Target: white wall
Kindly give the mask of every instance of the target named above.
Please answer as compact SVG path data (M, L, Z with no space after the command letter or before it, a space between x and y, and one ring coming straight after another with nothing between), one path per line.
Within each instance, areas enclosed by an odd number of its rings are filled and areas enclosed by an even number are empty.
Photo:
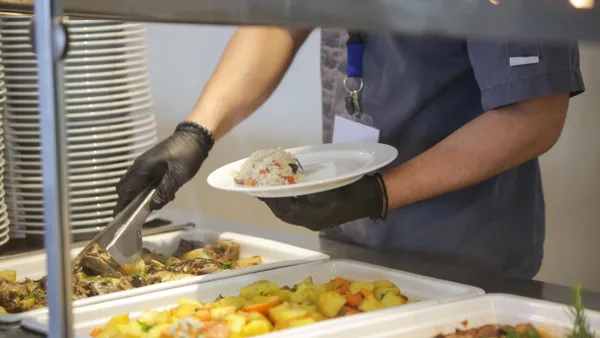
M561 141L541 160L546 195L548 231L546 245L546 257L538 279L565 284L583 282L586 287L600 291L600 263L595 262L600 256L600 246L596 242L600 237L600 133L596 132L600 122L600 113L597 108L600 98L600 65L592 61L600 59L600 48L582 46L582 64L588 92L572 102L569 117ZM217 145L198 176L180 192L173 206L182 210L197 211L202 214L267 226L286 227L298 231L304 231L280 222L259 202L253 198L237 194L222 192L209 188L205 182L206 176L219 166L246 156L254 150L267 147L304 145L321 142L321 115L319 71L319 36L317 32L308 39L276 93L256 114L232 132ZM148 25L148 52L155 111L161 128L159 132L162 137L169 135L177 123L183 119L192 107L218 60L234 28L162 25Z
M283 226L298 231L306 231L286 224L277 220L263 204L254 198L240 194L223 192L209 187L206 183L206 176L218 167L243 157L255 150L278 146L285 147L321 143L321 118L319 58L319 34L313 34L302 49L279 87L262 108L218 143L194 180L183 188L177 195L174 207L188 211L198 211L202 214L269 226ZM155 115L160 126L159 137L167 137L179 122L184 119L193 106L217 63L234 29L230 27L217 27L181 26L150 24L148 28L148 56ZM246 88L239 88L240 92Z
M600 45L581 44L581 65L587 92L572 100L566 125L559 141L554 148L541 158L544 187L546 199L547 236L545 246L545 258L543 266L537 278L542 280L565 284L583 283L585 287L600 291L600 224L600 135L598 131L600 126L600 63Z

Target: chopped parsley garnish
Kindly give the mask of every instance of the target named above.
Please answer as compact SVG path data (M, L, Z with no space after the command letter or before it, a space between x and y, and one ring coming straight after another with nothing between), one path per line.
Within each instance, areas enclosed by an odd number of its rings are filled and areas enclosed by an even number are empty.
M595 337L595 332L592 331L585 315L585 309L581 297L581 285L578 285L572 289L572 298L570 312L574 319L573 328L571 332L568 336L570 338L591 338Z
M44 298L45 294L43 293L45 292L39 289L37 289L32 292L32 296L38 299Z
M223 266L224 269L232 269L233 267L233 263L231 262L227 262L229 263L224 263Z
M149 332L151 330L152 326L140 321L137 321L141 328L144 332Z

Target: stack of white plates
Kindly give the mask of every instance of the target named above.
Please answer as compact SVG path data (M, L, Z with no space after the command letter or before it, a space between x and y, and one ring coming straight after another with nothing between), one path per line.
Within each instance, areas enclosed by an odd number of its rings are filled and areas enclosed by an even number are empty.
M0 246L1 246L7 243L9 239L9 225L10 223L7 210L7 206L5 196L4 183L3 185L5 167L4 152L5 147L4 140L3 129L0 128ZM0 126L2 125L3 121L4 106L6 99L6 88L4 80L4 75L2 63L2 58L0 58Z
M65 61L65 91L67 122L68 157L72 234L86 237L95 234L112 219L112 210L117 199L115 185L134 159L156 142L156 124L151 109L152 104L146 62L145 29L143 24L90 20L70 20L68 24L71 40L69 53ZM0 22L0 38L7 90L6 109L4 120L7 166L4 182L7 190L8 211L13 235L44 235L41 165L39 135L40 125L38 101L37 63L30 44L28 31L30 17L3 17Z

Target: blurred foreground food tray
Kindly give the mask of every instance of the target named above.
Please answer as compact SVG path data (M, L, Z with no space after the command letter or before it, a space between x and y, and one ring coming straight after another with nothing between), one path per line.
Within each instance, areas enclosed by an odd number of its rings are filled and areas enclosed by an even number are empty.
M87 337L94 328L103 327L112 317L123 314L130 314L132 320L140 315L140 311L153 309L160 311L177 306L180 299L199 300L206 303L214 301L219 296L225 297L238 295L243 287L258 281L269 281L281 286L292 286L303 281L310 276L315 284L328 282L337 277L353 281L377 281L386 280L396 285L409 300L418 300L418 302L385 309L338 318L323 321L300 328L289 329L281 332L287 336L294 335L294 331L307 332L319 332L327 327L341 328L359 319L377 318L399 312L404 312L461 299L478 296L484 293L481 289L457 283L427 277L350 260L328 260L309 264L293 266L267 271L206 283L199 283L153 293L151 298L144 295L87 306L76 307L73 312L75 328L80 337ZM23 322L23 326L36 332L47 333L47 312L30 318ZM310 336L303 333L302 337ZM310 331L301 331L305 328ZM280 333L270 333L275 335Z
M466 299L425 308L420 308L409 311L390 311L384 314L362 318L354 317L354 320L342 326L329 326L317 331L305 327L295 330L294 334L286 335L285 338L307 337L314 338L355 337L368 338L432 338L440 334L453 334L456 329L465 330L491 324L506 325L533 324L537 329L541 329L557 338L570 336L574 319L567 305L524 297L505 294L488 294L476 298ZM584 310L592 331L600 332L600 312L589 310ZM285 336L274 333L273 338L281 338Z
M198 276L165 282L77 300L73 301L73 307L83 306L131 297L192 284L197 284L215 280L231 278L237 276L294 265L329 259L327 255L276 241L230 232L218 232L200 229L193 229L184 231L177 231L144 237L144 247L153 253L168 256L172 255L178 248L181 240L200 242L207 244L215 243L221 240L229 240L240 245L240 258L248 258L259 255L262 259L263 264ZM0 271L9 270L15 270L18 282L26 278L38 279L46 275L46 256L44 252L26 257L18 257L10 260L0 261ZM0 324L14 324L19 322L24 318L47 313L47 307L26 312L11 314L0 314ZM82 248L71 249L71 257L75 257Z

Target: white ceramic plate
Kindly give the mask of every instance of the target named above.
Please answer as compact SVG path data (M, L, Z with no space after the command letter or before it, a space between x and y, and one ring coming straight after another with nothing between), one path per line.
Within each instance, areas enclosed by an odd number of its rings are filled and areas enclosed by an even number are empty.
M86 41L71 41L70 44L74 50L81 50L87 47L102 46L102 47L109 46L121 45L129 43L139 43L145 40L145 36L140 36L138 37L130 37L115 39L108 40ZM31 49L31 44L27 43L20 44L4 44L2 47L3 50L27 49Z
M7 243L9 240L8 231L5 236L6 237L1 238L0 241L0 246L1 246Z
M108 222L101 223L98 225L91 223L91 227L84 227L81 229L71 229L70 232L72 234L80 234L93 233L101 231L104 227L113 218L110 218ZM44 230L16 229L14 227L11 231L16 234L44 235L45 234ZM146 222L154 221L158 216L153 214L147 218ZM35 225L31 228L44 228L43 224L39 225ZM75 227L72 222L72 227ZM30 226L24 225L28 228Z
M135 104L144 101L151 100L149 88L133 92L117 95L99 96L94 98L78 99L67 99L67 111L82 110L103 110L108 108L119 107L126 105ZM9 100L7 103L8 107L11 107L6 109L11 112L21 112L28 113L36 117L35 111L39 115L38 100Z
M398 152L394 147L378 143L339 143L337 144L325 144L289 149L285 150L296 156L304 169L300 171L301 181L293 185L258 187L247 187L238 185L234 181L234 177L246 159L239 160L224 166L214 171L208 176L207 181L210 186L222 190L246 193L258 197L290 197L325 191L340 187L354 182L366 174L377 170L392 162L397 156Z
M118 198L118 194L107 195L90 197L78 198L74 198L70 199L70 203L74 205L70 208L78 208L81 206L75 204L85 204L86 208L90 204L94 205L108 203L115 203ZM34 208L43 208L44 203L43 202L42 192L40 191L38 200L13 200L9 198L6 199L8 205L13 203ZM23 194L19 193L19 197ZM85 210L83 209L77 209L80 210Z
M75 26L69 22L69 32L72 35L80 35L100 32L115 31L119 31L125 29L137 29L144 26L143 24L133 23L129 23L109 25L105 25L86 27L77 27L76 23ZM3 29L3 34L8 36L17 35L29 35L29 29L20 29L17 27L12 29Z
M116 60L110 60L109 62L98 64L90 59L85 64L69 64L64 67L65 71L70 72L86 72L91 73L101 71L112 70L117 69L137 66L145 64L147 61L143 55L135 58L128 58L120 61ZM37 73L37 67L35 64L28 66L17 65L7 68L6 71L10 73Z
M84 221L96 219L101 219L105 218L112 217L113 213L112 207L111 209L99 210L94 210L89 212L83 213L78 213L70 212L70 217L72 221L78 221L82 220ZM36 214L28 213L21 213L11 218L18 221L31 222L43 222L44 218L43 213L34 213Z
M78 138L68 138L68 142L86 142L82 144L69 144L67 147L67 151L71 152L90 151L101 151L99 148L113 147L117 149L125 145L130 145L147 139L156 137L156 133L154 129L156 126L156 122L151 122L148 126L139 128L136 130L127 131L118 133L111 133L118 136L109 138L108 142L103 140L107 138L100 135L82 136ZM11 151L36 151L41 152L41 146L39 146L39 139L31 139L15 140L11 140Z
M105 89L109 91L113 89L112 87L135 82L136 81L149 79L146 72L142 72L135 75L130 75L126 77L117 78L111 79L88 79L84 81L72 82L66 82L65 85L68 91L72 89L77 90L86 90L91 87L94 89ZM17 89L27 89L36 94L38 90L38 85L36 81L31 83L17 83L11 84L11 87ZM106 86L103 88L97 88L100 86Z
M67 123L68 133L68 140L73 142L94 139L121 137L130 134L143 132L150 128L154 128L154 116L150 113L145 113L117 118L109 118L96 120L100 126L96 126L81 128L73 128L76 126L86 124L72 123ZM13 123L11 119L10 126L7 126L6 135L11 138L11 141L20 142L39 142L39 123L29 122L31 123ZM38 130L18 130L22 128L30 129L34 128ZM127 134L122 134L124 129L129 129ZM83 134L83 136L71 136L71 135Z
M116 198L115 201L110 202L106 203L95 203L87 205L70 206L70 211L75 214L81 212L92 212L97 210L101 210L110 209L114 208L116 202ZM17 202L13 202L12 205L18 205L19 210L25 213L29 212L34 213L43 213L43 207L26 206L22 206Z
M120 118L127 114L134 113L147 110L152 106L151 98L147 98L141 102L143 103L127 107L116 109L105 110L88 112L79 112L73 113L67 112L67 118L71 119L82 118L91 118L105 116L110 116L121 115ZM21 119L30 120L33 119L29 116L22 117L24 116L20 113L24 114L28 112L21 112L13 113L9 111L13 108L11 106L6 113L5 117L9 120L14 119ZM13 123L10 127L15 127ZM22 127L32 127L32 125L27 126ZM31 110L34 111L39 111L37 110Z
M139 51L134 53L127 53L115 55L101 56L90 56L86 55L74 56L70 56L64 60L66 66L64 67L69 67L69 65L76 65L82 63L96 63L105 62L109 63L118 62L122 62L122 60L134 59L144 57L145 53L143 51ZM8 65L16 65L20 67L30 68L37 69L37 61L34 56L34 58L24 58L3 60L3 64Z

